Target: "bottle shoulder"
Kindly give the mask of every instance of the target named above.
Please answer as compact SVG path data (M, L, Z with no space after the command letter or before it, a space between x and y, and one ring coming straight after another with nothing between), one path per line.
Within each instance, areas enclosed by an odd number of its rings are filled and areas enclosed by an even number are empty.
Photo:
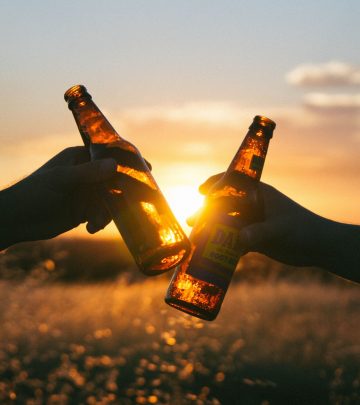
M117 153L122 153L120 152L136 154L141 156L139 151L134 145L127 141L122 139L121 139L107 143L91 143L90 146L90 150L95 153L104 153L112 151L117 151Z
M106 144L106 148L114 148L119 149L130 152L138 154L140 154L140 153L137 147L128 141L124 139L120 139L113 142Z

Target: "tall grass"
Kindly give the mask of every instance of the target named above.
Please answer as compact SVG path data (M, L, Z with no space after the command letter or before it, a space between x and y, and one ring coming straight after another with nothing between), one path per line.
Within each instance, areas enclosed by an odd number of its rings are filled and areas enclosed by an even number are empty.
M130 285L121 282L99 285L40 285L31 279L18 284L4 282L0 284L1 312L0 349L1 403L38 404L206 404L355 403L360 400L359 389L360 340L359 323L359 295L357 290L314 284L308 286L285 283L256 285L238 284L231 288L220 315L215 322L207 323L174 310L163 303L166 282L155 280Z
M98 254L79 246L70 252L62 246L45 250L37 245L31 251L28 246L10 251L0 258L0 269L3 279L0 284L0 404L87 404L181 404L245 405L260 404L360 404L360 295L358 286L343 282L323 282L321 277L299 277L298 273L281 269L256 255L243 261L248 269L241 269L231 286L219 316L214 322L205 322L168 307L163 300L169 276L151 279L130 276L136 269L116 275L116 271L107 269L106 282L98 282L99 276L91 278L91 282L64 283L55 280L69 280L68 269L78 266L77 273L85 273L93 263L101 269L101 258L93 258ZM132 267L128 259L114 263L124 269ZM82 258L86 250L88 258Z

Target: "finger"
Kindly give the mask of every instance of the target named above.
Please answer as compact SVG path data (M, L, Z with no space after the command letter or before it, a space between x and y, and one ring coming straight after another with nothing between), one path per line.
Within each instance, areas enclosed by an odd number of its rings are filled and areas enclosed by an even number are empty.
M94 195L92 199L93 203L88 207L87 214L87 225L86 227L89 233L94 233L104 228L111 220L109 212L104 204L103 200L100 197L98 193L94 193Z
M282 238L286 237L287 226L286 222L278 221L274 222L268 221L266 222L255 223L241 229L240 234L240 238L243 245L247 250L262 252L265 246L270 242L274 242Z
M152 189L149 185L130 176L129 175L117 172L116 175L106 182L106 188L110 190L120 190L124 192L128 195L131 195L134 200L156 201L159 197L159 193L157 189Z
M202 211L203 211L203 208L200 208L193 214L186 219L186 223L190 226L193 227L195 224L197 220L200 216Z
M197 215L195 214L191 215L190 217L186 218L186 222L188 226L193 227L195 224L197 219Z
M91 234L93 234L105 228L111 221L111 217L107 214L106 216L106 214L103 216L99 215L95 218L91 220L89 220L86 226L87 231Z
M150 171L152 170L152 166L150 162L148 162L145 158L144 160Z
M51 169L58 166L71 166L77 164L88 162L90 160L89 151L83 146L78 146L74 147L70 147L65 149L56 155L33 173L43 172L43 171Z
M261 245L261 241L262 243L265 237L266 240L266 234L267 230L265 225L262 222L257 224L253 224L241 229L240 234L241 244L248 250L256 250L257 246Z
M204 183L199 186L199 192L202 194L206 195L211 187L222 177L224 173L220 173L215 175L214 175L207 179Z
M49 172L50 177L49 179L52 183L64 190L72 190L80 185L100 183L110 179L110 178L116 174L116 170L117 164L115 160L111 158L108 158L73 166L60 166L55 168Z

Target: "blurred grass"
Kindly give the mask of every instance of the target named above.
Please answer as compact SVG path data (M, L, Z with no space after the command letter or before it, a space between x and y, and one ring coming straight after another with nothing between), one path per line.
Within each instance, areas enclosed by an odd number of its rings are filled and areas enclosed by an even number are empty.
M89 238L80 239L76 238L70 239L65 237L44 241L18 244L7 250L6 254L0 254L0 279L15 280L23 280L28 277L50 281L90 283L94 282L115 280L120 275L130 283L146 281L146 278L134 266L134 262L125 245L117 237L112 240ZM245 256L240 260L237 271L234 276L233 281L244 281L257 283L265 280L273 282L283 280L294 282L323 282L342 285L342 281L326 272L318 269L306 268L300 269L280 264L261 255L252 253ZM166 276L170 278L171 272Z
M305 272L281 266L258 255L249 255L245 257L227 295L218 319L213 322L204 322L166 306L163 301L169 275L148 279L138 274L125 250L107 242L96 247L89 242L56 240L51 242L19 245L0 257L0 319L0 404L7 404L223 404L360 404L360 310L360 294L357 286L312 270Z

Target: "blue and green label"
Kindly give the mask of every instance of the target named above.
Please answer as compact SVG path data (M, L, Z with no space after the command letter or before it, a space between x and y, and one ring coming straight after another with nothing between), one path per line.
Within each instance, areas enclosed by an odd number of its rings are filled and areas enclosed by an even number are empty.
M240 236L240 228L234 226L234 219L231 219L227 216L222 216L221 221L212 222L207 225L198 237L196 245L197 246L188 266L187 273L192 276L199 279L216 285L226 290L230 281L239 259L243 252Z

